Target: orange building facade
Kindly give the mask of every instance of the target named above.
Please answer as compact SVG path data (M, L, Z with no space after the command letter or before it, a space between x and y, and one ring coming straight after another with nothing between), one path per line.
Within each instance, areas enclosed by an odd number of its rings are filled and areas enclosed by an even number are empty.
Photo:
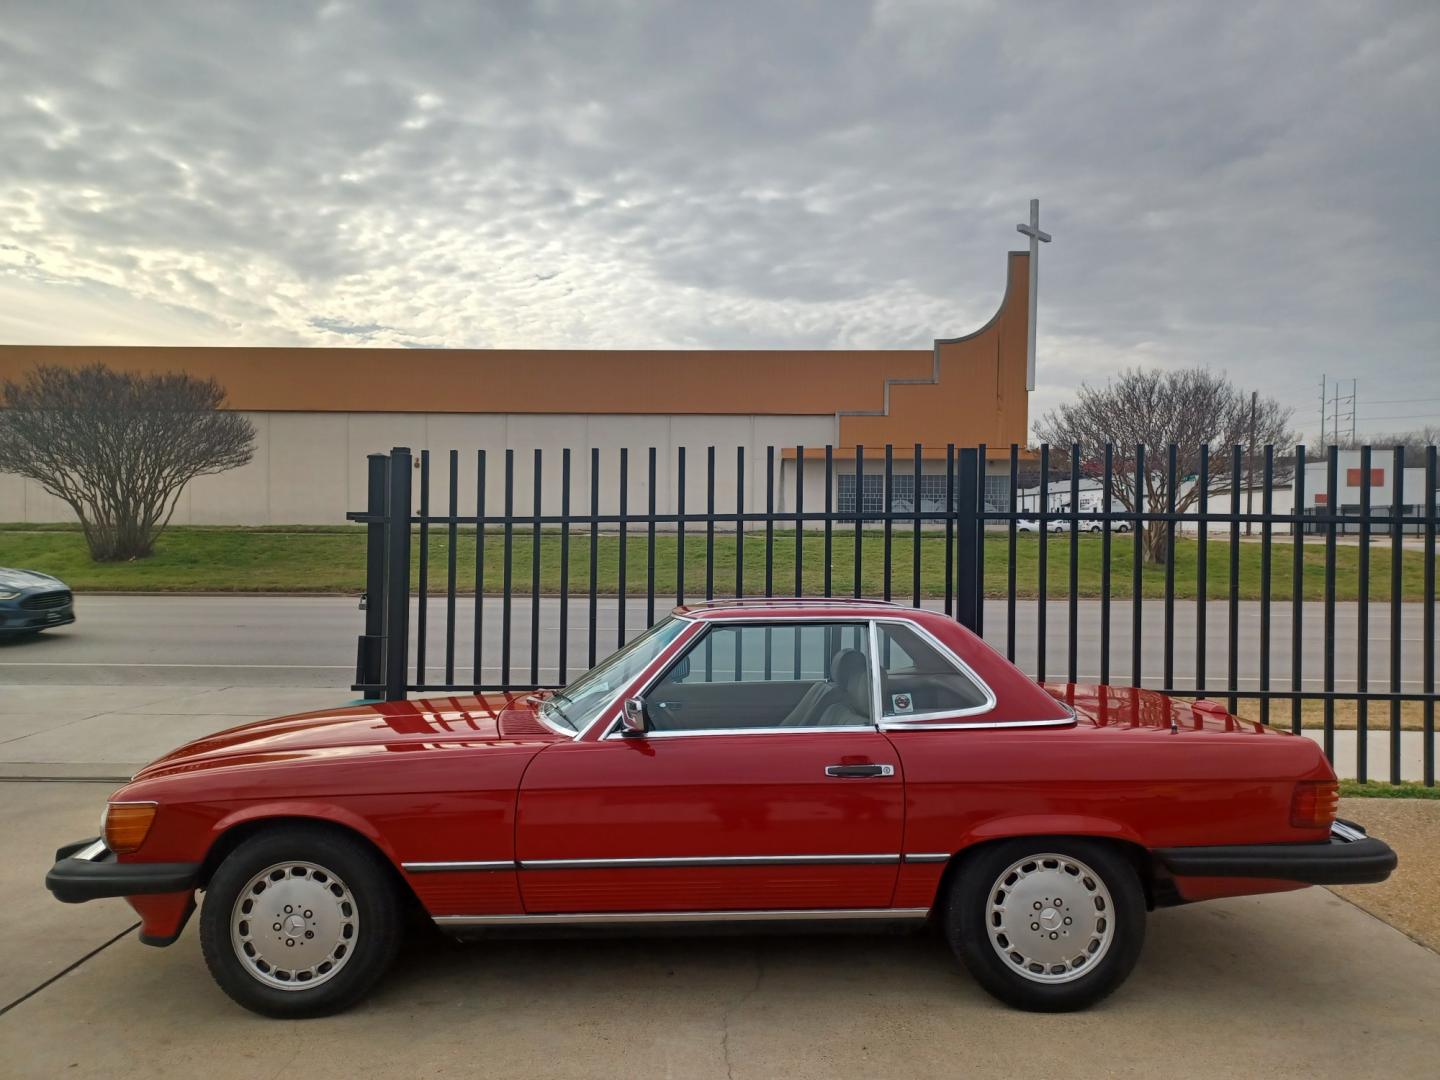
M504 450L514 451L517 491L532 491L535 451L540 450L547 500L560 498L558 479L563 449L571 450L572 499L588 499L591 450L601 450L601 489L615 488L620 448L628 450L631 500L648 501L648 449L657 449L657 504L667 512L684 448L687 489L704 498L709 447L716 447L716 503L733 507L743 479L748 510L763 507L767 447L776 446L777 509L786 507L803 466L807 497L823 497L823 447L833 446L840 499L855 499L854 456L858 444L878 463L886 444L893 445L897 474L908 471L912 488L916 443L925 475L943 472L947 445L988 445L997 472L1012 443L1026 444L1027 427L1028 253L1010 252L1005 295L993 318L972 334L936 341L931 350L590 351L0 346L0 380L19 378L36 364L95 364L142 372L182 371L216 379L227 389L228 406L249 416L257 429L256 459L244 468L193 482L177 508L176 523L301 524L337 522L364 502L365 455L399 445L432 450L434 497L448 492L445 461L451 448L460 451L461 491L474 491L476 449L487 451L487 485L503 484ZM28 481L0 474L0 521L66 521L69 509Z

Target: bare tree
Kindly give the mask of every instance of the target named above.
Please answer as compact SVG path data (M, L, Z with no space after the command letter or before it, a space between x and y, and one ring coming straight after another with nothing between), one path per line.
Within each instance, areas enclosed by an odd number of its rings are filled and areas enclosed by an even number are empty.
M98 364L82 368L38 366L20 382L6 381L0 388L0 471L28 477L71 506L79 520L95 561L114 561L147 556L173 514L179 494L191 479L245 465L253 456L254 428L245 417L223 410L225 392L218 382L175 373L148 375L114 371Z
M1289 426L1290 411L1271 398L1253 398L1233 385L1224 374L1199 367L1174 371L1131 369L1102 386L1082 385L1073 401L1046 413L1035 425L1036 435L1068 457L1072 445L1079 445L1082 463L1093 464L1108 445L1114 446L1114 497L1132 514L1141 501L1146 512L1166 512L1169 498L1168 447L1176 446L1175 510L1184 513L1203 498L1231 491L1234 483L1231 454L1236 446L1242 448L1241 485L1250 483L1242 449L1252 442L1257 449L1271 444L1287 454L1294 438ZM1166 556L1163 521L1148 523L1142 543L1146 561L1162 564ZM1202 447L1211 455L1207 492L1198 481ZM1144 446L1144 468L1137 487L1136 446Z

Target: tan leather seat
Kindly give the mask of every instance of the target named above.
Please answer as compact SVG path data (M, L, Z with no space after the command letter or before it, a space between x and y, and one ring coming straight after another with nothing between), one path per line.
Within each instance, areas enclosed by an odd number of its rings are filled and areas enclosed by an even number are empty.
M839 699L827 705L821 714L816 727L839 727L868 726L874 723L872 713L871 680L865 656L857 651L850 650L856 662L850 660L842 671L837 665L835 669L841 693Z
M780 723L781 727L804 726L825 726L824 713L846 701L846 683L857 671L866 684L865 694L868 694L868 667L864 654L857 650L846 648L836 653L832 659L829 679L815 682L786 717Z

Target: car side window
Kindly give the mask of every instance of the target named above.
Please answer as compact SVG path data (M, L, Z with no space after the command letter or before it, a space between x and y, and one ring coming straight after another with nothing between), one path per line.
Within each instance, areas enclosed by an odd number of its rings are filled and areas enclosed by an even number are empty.
M871 670L868 625L861 622L788 622L715 624L672 664L644 697L650 729L659 732L778 728L873 727Z
M952 713L983 707L989 703L987 692L923 636L908 624L880 622L878 626L882 717L896 719L938 713Z

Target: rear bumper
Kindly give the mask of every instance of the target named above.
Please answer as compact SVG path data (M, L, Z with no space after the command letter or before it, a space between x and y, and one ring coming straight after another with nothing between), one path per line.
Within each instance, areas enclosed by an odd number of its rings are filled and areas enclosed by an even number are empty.
M1381 840L1367 836L1363 828L1351 822L1336 820L1329 841L1310 843L1220 846L1155 849L1154 855L1174 877L1239 878L1265 879L1323 885L1359 884L1385 881L1396 867L1398 860L1393 850Z
M79 903L105 897L123 897L192 891L197 887L200 868L199 863L120 863L98 837L66 845L56 852L56 861L45 877L45 885L57 899L66 903Z

